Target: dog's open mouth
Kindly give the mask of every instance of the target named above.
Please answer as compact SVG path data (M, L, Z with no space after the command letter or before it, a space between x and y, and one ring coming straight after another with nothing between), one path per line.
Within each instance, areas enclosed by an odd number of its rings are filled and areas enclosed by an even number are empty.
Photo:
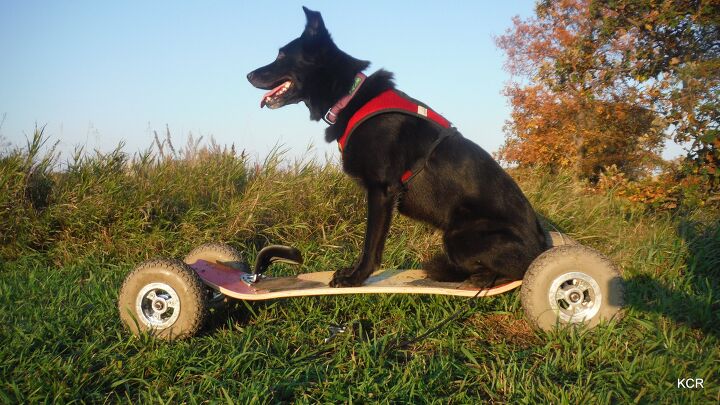
M272 109L278 108L284 105L282 101L285 99L288 94L289 89L291 88L293 84L291 80L286 80L265 94L262 99L260 105L261 108L267 106Z

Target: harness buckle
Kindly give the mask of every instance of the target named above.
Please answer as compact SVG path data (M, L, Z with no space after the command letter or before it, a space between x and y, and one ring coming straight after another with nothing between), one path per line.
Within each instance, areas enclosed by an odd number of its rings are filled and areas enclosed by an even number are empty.
M322 119L329 125L334 125L336 121L337 115L331 111L333 109L329 109L323 117Z

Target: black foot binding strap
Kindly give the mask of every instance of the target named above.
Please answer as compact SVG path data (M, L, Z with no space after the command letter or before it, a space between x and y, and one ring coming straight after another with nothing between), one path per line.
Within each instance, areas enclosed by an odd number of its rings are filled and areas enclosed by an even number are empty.
M302 254L298 249L289 246L277 245L271 245L265 247L258 253L255 264L253 275L261 275L272 263L280 262L299 265L303 263Z

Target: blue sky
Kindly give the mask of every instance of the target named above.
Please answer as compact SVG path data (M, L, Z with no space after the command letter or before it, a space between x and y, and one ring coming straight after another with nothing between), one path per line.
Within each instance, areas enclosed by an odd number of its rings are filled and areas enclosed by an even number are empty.
M278 48L301 33L305 20L301 5L320 11L339 48L356 57L371 61L370 72L382 67L394 72L400 89L431 106L455 124L463 134L491 152L496 150L503 142L502 127L510 112L501 90L509 76L503 69L504 55L494 45L493 36L502 34L511 24L512 15L528 16L533 13L534 0L515 0L499 2L377 1L352 2L296 1L272 2L213 1L203 2L159 1L0 1L0 116L7 115L0 132L6 143L22 146L36 123L46 126L46 133L66 152L79 145L108 152L121 141L126 142L125 152L134 153L151 145L153 129L163 133L167 124L176 144L184 144L188 134L214 138L221 144L232 144L262 158L275 145L282 144L291 156L301 156L312 143L318 156L336 154L336 147L323 141L324 123L309 121L306 106L299 104L272 111L258 108L263 91L254 88L245 80L246 73L273 60Z
M262 157L278 142L288 148L291 155L301 156L312 143L320 156L335 153L337 146L324 144L323 135L325 124L309 121L306 106L299 104L272 111L258 108L263 91L255 89L244 78L248 72L273 60L278 48L301 33L305 20L301 5L320 11L338 46L353 56L372 61L370 72L382 67L394 72L400 89L430 105L451 120L467 136L492 152L503 142L502 127L508 116L507 102L500 92L508 76L502 69L503 57L491 38L509 28L513 14L530 15L534 6L531 0L496 2L325 2L321 1L249 2L227 1L195 2L164 1L140 2L68 1L0 1L0 116L7 114L0 133L11 144L22 145L36 123L43 125L53 141L59 140L61 150L68 151L78 144L90 149L110 150L124 139L127 153L144 149L151 144L152 130L163 131L167 124L177 144L183 144L188 135L214 137L220 144L232 144Z

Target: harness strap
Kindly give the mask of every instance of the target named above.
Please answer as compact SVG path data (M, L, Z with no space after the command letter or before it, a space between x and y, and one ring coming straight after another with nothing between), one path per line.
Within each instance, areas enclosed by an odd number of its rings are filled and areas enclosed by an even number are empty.
M444 128L440 133L438 137L429 148L424 158L419 161L410 169L404 172L400 179L403 187L407 188L409 183L423 170L424 170L432 154L439 145L445 140L452 136L459 135L456 129L452 127L448 128Z

